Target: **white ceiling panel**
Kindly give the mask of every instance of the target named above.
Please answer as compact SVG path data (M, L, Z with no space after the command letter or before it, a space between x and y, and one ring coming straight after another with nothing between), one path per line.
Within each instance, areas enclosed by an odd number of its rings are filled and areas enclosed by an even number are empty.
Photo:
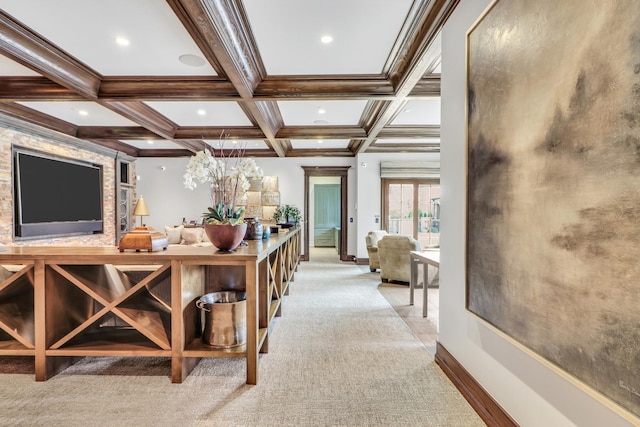
M134 147L140 149L182 149L185 148L178 144L171 141L165 140L121 140L120 142Z
M261 140L249 140L251 141L229 139L224 141L206 139L205 142L209 145L216 150L224 150L226 156L231 150L260 150L269 148L265 142Z
M349 140L291 140L292 147L295 149L316 149L320 150L333 149L347 149L349 144Z
M24 66L0 54L0 76L39 76L41 75Z
M368 101L362 100L336 101L326 100L321 101L278 101L278 105L280 109L285 125L291 126L308 125L357 125L359 120Z
M426 144L424 143L439 144L440 142L440 138L396 138L382 139L380 138L376 140L376 143L385 144Z
M35 28L39 34L103 75L107 76L128 75L216 75L209 63L198 67L184 65L178 58L185 53L204 57L165 0L111 0L107 1L63 0L50 1L36 0L0 0L0 8L21 21L31 28ZM117 37L125 37L131 42L127 47L116 44Z
M335 0L313 1L287 0L242 0L247 13L248 17L268 75L316 74L380 74L412 4L412 0ZM320 39L325 35L332 35L333 41L328 44L323 44Z
M441 117L440 116L441 110L439 97L426 100L417 100L409 101L391 123L393 125L436 125L440 124Z
M249 126L253 125L236 102L230 101L150 101L145 103L180 126Z
M90 102L60 101L62 102L18 102L25 106L73 124L79 126L139 126L138 124L96 103Z

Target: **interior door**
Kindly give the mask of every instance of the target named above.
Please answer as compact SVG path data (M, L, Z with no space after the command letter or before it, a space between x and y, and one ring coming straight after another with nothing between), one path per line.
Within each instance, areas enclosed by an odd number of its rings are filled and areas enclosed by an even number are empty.
M335 241L335 229L340 227L340 184L316 184L314 187L314 247L335 247L338 242Z

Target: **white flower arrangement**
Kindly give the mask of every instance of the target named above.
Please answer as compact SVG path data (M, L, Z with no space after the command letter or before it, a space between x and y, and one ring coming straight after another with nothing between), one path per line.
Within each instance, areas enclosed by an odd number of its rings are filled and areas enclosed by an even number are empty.
M242 224L244 217L245 207L236 207L238 197L250 188L249 179L263 177L263 170L258 167L254 159L243 157L244 148L234 148L225 154L224 143L226 139L223 134L219 142L219 146L217 150L208 145L190 158L184 176L184 186L189 189L195 189L198 183L210 182L210 193L211 205L203 216L206 224Z

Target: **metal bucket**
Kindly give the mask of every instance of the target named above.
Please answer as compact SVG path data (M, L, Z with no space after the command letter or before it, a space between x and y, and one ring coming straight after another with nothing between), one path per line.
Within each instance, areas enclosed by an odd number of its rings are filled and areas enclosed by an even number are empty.
M208 345L221 348L227 348L239 346L246 342L246 293L235 291L221 291L203 295L196 302L196 306L203 311L204 319L204 329L202 337L202 341Z

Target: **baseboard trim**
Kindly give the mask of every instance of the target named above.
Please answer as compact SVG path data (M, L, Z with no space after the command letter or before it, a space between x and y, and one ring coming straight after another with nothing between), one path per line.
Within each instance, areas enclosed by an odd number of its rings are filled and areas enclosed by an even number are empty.
M435 360L439 366L482 419L489 427L518 427L518 425L508 414L486 391L456 359L437 341Z

